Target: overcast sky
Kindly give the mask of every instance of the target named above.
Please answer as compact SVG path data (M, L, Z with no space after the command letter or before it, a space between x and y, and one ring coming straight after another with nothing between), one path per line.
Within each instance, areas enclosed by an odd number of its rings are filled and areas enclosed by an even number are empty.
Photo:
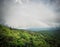
M24 28L35 27L41 27L46 28L53 27L60 26L60 0L0 0L0 7L1 5L0 10L0 24L3 24L13 28L13 27L16 28L23 28L26 29Z

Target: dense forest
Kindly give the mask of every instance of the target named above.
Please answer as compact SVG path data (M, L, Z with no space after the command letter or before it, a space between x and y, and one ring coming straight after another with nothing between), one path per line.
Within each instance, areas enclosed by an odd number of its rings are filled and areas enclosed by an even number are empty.
M41 31L35 31L25 30L19 29L21 30L15 29L14 29L1 25L0 26L0 47L60 47L60 38L58 36L60 35L57 35L58 30L56 31L51 31L53 30L47 31L49 30Z

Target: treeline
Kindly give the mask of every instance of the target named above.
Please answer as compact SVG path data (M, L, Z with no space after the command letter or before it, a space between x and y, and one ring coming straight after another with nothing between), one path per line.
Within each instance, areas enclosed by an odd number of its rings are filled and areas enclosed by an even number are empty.
M44 31L36 32L31 31L23 30L12 29L5 26L0 25L0 47L60 47L60 40L59 40L52 34L48 31Z

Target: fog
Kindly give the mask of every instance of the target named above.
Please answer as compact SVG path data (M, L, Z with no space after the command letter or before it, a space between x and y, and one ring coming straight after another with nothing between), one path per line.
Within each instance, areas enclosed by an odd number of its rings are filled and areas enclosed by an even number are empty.
M24 29L32 27L38 27L49 28L54 27L52 28L60 26L60 4L59 6L60 2L59 0L0 0L0 7L1 5L0 10L0 24L1 24L14 28L20 29Z

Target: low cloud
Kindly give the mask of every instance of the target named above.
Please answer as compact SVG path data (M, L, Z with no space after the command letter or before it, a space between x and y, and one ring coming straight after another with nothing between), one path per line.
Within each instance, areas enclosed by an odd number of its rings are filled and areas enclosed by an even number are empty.
M53 9L51 5L48 5L44 4L41 0L41 3L35 2L37 1L27 0L15 0L11 2L8 1L8 0L5 0L2 7L4 7L2 9L3 13L2 17L1 15L2 19L1 21L4 21L2 22L5 26L6 25L13 28L23 28L36 27L41 27L45 28L50 27L54 27L59 26L59 23L54 20L56 20L56 16L57 14ZM8 2L9 2L9 6L8 3ZM6 2L7 2L7 3L6 4ZM58 20L58 19L57 18L57 20Z

